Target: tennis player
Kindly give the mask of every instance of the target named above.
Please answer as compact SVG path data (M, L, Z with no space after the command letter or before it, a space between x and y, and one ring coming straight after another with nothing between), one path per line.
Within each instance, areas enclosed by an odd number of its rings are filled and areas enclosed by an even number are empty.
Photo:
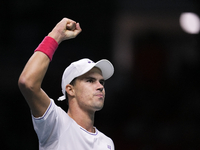
M114 74L114 68L110 61L103 59L96 62L86 58L72 62L65 70L63 74L61 86L63 95L57 100L67 100L68 104L68 111L66 112L54 103L54 100L47 95L41 87L42 82L49 65L58 46L62 41L74 38L82 31L79 23L67 18L63 18L43 40L36 49L24 68L19 78L18 85L31 110L33 125L38 137L40 150L114 150L114 144L111 138L108 137L97 129L94 125L94 120L95 112L100 110L103 108L105 96L105 91L104 86L105 80L109 79Z

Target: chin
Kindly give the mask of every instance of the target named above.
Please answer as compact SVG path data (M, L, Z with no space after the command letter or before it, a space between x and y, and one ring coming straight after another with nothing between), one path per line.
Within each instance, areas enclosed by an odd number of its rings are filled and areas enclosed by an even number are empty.
M100 111L103 107L103 105L99 106L97 106L95 107L95 111Z

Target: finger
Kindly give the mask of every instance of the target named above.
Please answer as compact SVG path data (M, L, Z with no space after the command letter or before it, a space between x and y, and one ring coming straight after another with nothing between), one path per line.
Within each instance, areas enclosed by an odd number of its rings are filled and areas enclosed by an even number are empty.
M82 30L79 23L76 23L76 30L74 31L75 35L78 35Z
M66 28L67 30L71 30L72 31L76 29L76 23L72 23L72 22L68 24L67 23Z
M82 30L79 23L76 23L76 29L78 30Z

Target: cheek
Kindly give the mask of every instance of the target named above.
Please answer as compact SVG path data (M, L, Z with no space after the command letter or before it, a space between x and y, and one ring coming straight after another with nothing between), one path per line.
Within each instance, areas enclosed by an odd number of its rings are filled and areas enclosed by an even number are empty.
M80 88L76 93L77 93L77 98L81 100L87 99L91 97L92 93L89 89L84 88Z

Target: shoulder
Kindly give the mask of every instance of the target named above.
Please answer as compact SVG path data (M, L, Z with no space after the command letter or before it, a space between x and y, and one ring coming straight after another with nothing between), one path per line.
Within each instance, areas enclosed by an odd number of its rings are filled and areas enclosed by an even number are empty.
M38 136L40 143L45 143L47 139L52 139L54 140L59 138L59 137L63 132L63 131L67 130L71 123L71 121L68 115L63 109L56 105L53 99L51 99L51 101L46 111L42 117L36 118L33 115L32 117L33 125L36 132Z
M111 150L115 150L115 146L113 140L109 137L103 133L99 131L97 132L99 132L99 136L102 142L103 140L103 143L106 143L108 148Z
M34 117L32 114L33 119L37 121L43 121L47 120L51 118L51 119L55 118L54 119L62 117L61 118L65 117L64 118L68 119L69 117L65 111L60 107L56 105L53 99L50 99L50 103L48 107L43 115L44 116L38 117Z
M99 135L101 139L105 140L105 141L113 143L113 140L105 134L98 130L97 130Z

